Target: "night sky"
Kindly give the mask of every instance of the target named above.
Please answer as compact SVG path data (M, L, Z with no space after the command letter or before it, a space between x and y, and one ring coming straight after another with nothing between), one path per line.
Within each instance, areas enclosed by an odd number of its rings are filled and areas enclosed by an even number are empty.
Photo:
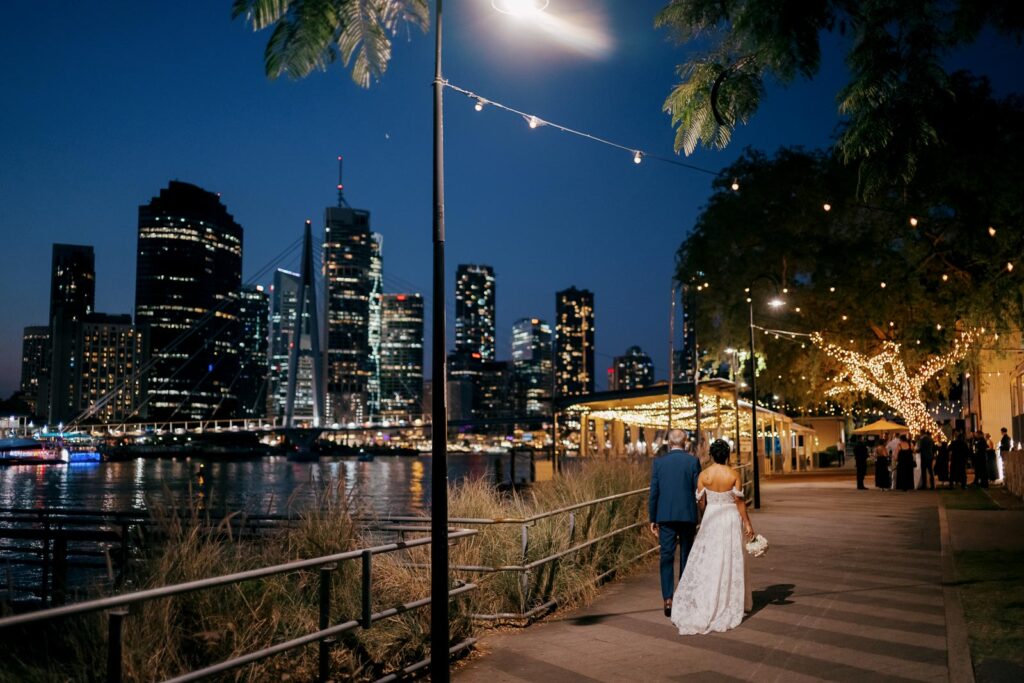
M92 3L40 0L6 6L0 30L0 232L0 395L9 396L20 380L20 335L24 325L46 324L51 244L57 242L95 245L98 312L133 313L137 210L173 178L215 191L245 230L244 277L248 278L298 236L306 217L322 228L323 208L336 202L336 156L344 153L346 196L353 206L372 211L372 228L384 235L385 290L430 292L432 35L413 32L396 37L391 68L380 82L363 91L337 66L301 81L266 79L262 59L268 32L255 34L241 21L231 21L229 1ZM446 93L446 164L449 302L456 263L486 263L497 271L498 358L509 358L510 325L518 318L536 316L554 322L554 291L573 285L595 291L599 388L612 358L636 343L653 356L659 378L666 374L668 292L675 252L710 192L711 177L651 160L635 166L629 154L543 128L531 131L519 117L489 108L477 114L467 98ZM607 37L583 50L560 43L519 21L492 11L488 0L450 0L446 3L445 75L451 82L540 117L668 156L674 134L661 107L687 50L653 29L653 18L666 0L550 0L553 15ZM833 98L845 75L837 42L831 39L818 79L782 90L773 86L761 111L724 152L698 152L688 161L715 170L728 164L748 145L772 151L780 145L829 145L838 121ZM1021 90L1021 47L990 37L952 61L992 77L998 93ZM296 257L279 266L297 267Z

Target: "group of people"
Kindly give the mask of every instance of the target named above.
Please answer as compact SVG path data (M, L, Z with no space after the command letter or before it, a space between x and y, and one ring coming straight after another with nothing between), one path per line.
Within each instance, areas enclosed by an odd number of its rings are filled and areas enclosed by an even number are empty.
M884 490L894 489L908 491L915 489L934 489L936 479L950 487L967 488L968 466L974 473L972 485L987 488L990 481L998 478L996 446L990 435L981 431L954 430L951 439L940 438L938 443L927 429L913 442L908 434L892 434L888 441L884 436L874 447L875 487ZM869 445L861 440L854 447L858 489L866 489L865 480L869 455ZM1011 447L1011 441L1006 428L1002 428L998 446L999 456L1003 459Z

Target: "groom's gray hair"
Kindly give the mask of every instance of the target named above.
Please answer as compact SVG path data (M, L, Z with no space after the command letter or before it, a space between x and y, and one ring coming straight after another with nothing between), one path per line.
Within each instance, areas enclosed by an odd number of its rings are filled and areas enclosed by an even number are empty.
M686 436L684 431L680 429L672 429L668 435L668 441L673 446L682 447L686 441Z

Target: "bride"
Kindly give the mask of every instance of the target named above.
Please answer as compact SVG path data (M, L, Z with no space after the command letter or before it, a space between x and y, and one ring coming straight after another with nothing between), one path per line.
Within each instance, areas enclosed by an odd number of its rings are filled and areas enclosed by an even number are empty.
M747 587L744 545L744 538L751 539L755 535L746 508L737 473L726 465L731 449L727 442L719 439L712 443L709 450L714 463L701 473L697 485L698 506L705 511L683 573L672 600L671 619L681 635L703 634L735 628L742 620L745 610L749 611L753 605Z

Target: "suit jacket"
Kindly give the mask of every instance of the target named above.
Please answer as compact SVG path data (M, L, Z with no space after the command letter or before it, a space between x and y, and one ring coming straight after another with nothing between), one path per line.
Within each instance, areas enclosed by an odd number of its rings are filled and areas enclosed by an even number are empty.
M698 458L677 448L653 460L649 501L649 515L651 523L672 522L698 522L698 516L695 496L697 481L702 469Z

